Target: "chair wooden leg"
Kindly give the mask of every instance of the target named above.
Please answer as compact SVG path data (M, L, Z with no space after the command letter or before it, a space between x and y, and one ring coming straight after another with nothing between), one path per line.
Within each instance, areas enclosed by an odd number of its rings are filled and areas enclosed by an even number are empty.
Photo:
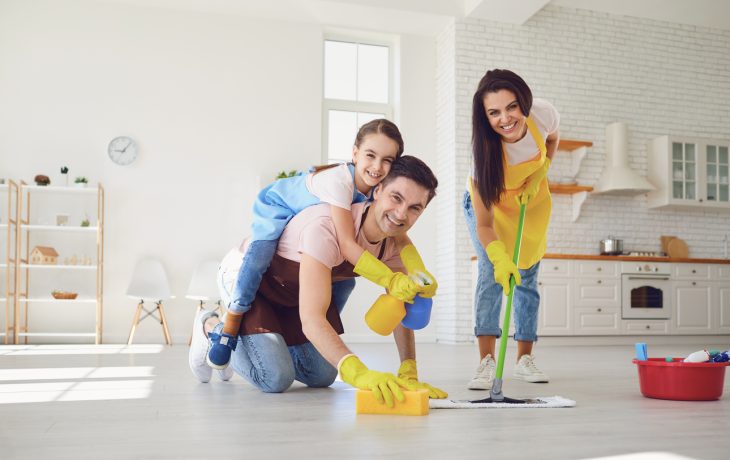
M143 306L143 301L140 301L138 304L133 320L133 321L130 333L128 340L128 345L131 345L133 340L134 335L139 321L140 314L142 310Z
M160 321L162 326L167 346L172 344L167 323L164 312L164 309L161 301L157 303L157 309L159 313L161 321Z

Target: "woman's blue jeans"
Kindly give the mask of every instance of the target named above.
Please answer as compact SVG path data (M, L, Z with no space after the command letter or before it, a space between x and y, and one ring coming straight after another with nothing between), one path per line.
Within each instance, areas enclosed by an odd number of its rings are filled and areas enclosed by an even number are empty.
M493 336L500 337L502 332L499 323L503 294L503 288L494 280L494 268L477 236L476 227L476 220L469 193L465 192L463 200L463 210L473 245L477 254L478 266L478 272L475 296L475 325L474 332L476 336ZM533 342L537 340L537 332L538 310L540 298L537 288L537 277L540 262L525 270L520 269L521 284L516 286L512 304L515 329L514 340L525 341Z

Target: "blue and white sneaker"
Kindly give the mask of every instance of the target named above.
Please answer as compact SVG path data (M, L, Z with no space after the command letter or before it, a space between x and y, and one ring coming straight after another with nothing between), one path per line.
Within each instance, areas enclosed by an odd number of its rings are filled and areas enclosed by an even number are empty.
M221 332L218 332L219 328L216 328L208 334L208 353L206 359L209 366L215 369L221 370L227 368L230 361L231 352L235 350L237 343L237 336L232 335Z

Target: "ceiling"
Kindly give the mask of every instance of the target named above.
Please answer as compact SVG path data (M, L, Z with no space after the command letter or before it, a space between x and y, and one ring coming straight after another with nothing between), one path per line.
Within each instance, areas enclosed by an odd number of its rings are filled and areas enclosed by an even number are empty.
M662 21L730 30L730 1L720 0L524 0L508 2L501 0L96 0L100 2L131 4L141 6L250 16L298 22L310 22L342 27L350 27L368 30L434 35L440 32L454 18L471 17L516 24L522 24L548 4L603 12L611 14L645 18Z

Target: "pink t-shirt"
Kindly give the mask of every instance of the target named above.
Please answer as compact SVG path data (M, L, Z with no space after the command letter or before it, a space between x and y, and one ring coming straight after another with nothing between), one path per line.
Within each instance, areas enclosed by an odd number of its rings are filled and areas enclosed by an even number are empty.
M326 204L320 204L306 208L294 217L287 225L279 241L277 249L277 254L287 259L300 262L302 252L314 258L329 268L337 266L346 261L339 250L334 223L331 218L330 205ZM380 253L381 243L371 244L365 239L360 230L362 217L368 205L364 203L351 204L351 210L356 231L356 241L361 247L377 257ZM381 260L393 271L406 272L400 259L398 250L390 237L383 242L386 246Z

